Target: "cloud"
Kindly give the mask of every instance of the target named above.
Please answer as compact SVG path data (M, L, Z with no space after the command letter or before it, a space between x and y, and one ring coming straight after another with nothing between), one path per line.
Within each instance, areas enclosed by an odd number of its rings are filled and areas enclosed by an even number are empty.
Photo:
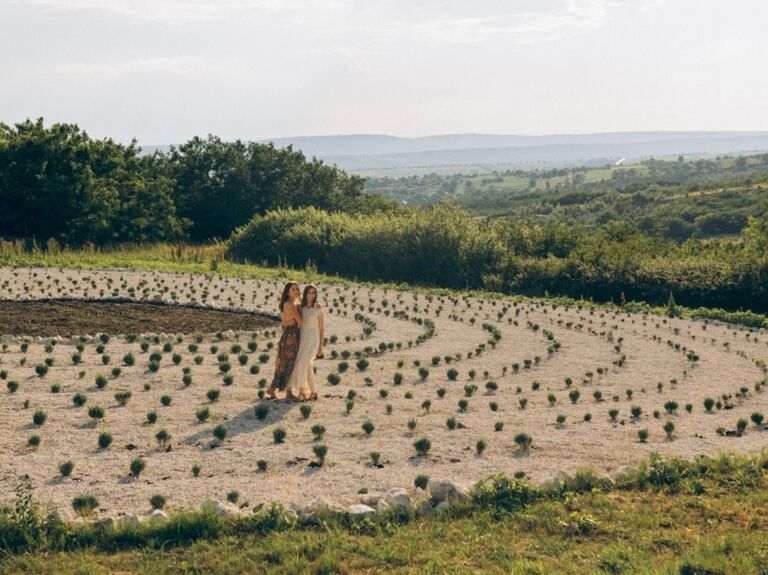
M102 76L120 76L146 72L179 75L197 75L221 70L220 63L202 58L186 56L182 57L161 57L138 59L119 62L94 62L76 61L55 65L53 71L65 74L76 74Z

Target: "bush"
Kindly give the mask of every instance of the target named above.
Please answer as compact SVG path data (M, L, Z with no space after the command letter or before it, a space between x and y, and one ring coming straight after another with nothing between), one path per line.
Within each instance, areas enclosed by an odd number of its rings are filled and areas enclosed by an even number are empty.
M280 444L284 443L287 433L285 429L281 427L273 429L273 440L275 444Z
M69 477L74 469L74 463L70 461L67 461L59 465L59 470L60 474L64 477Z
M426 490L428 486L429 480L429 476L424 474L418 474L414 479L414 486L419 489Z
M260 403L254 407L254 414L256 418L261 421L265 420L269 413L269 406L264 403Z
M102 374L97 374L95 378L95 384L98 389L102 389L106 386L108 381L106 377Z
M711 412L715 404L715 400L711 398L706 398L703 403L704 407L707 412Z
M640 442L642 443L646 443L649 435L649 433L647 429L643 428L638 430L638 437Z
M166 503L166 499L163 495L156 494L151 496L149 500L150 505L153 510L159 509L163 509Z
M339 374L335 373L332 372L327 375L327 381L328 381L330 385L337 385L341 382L341 378Z
M308 419L312 411L312 406L307 404L302 404L300 407L300 412L304 420Z
M427 456L431 448L431 443L429 439L425 438L422 438L416 441L415 441L413 445L415 450L416 450L417 456L423 457Z
M447 372L447 376L450 381L454 381L458 378L459 372L454 368L450 368Z
M320 466L324 465L328 450L327 446L324 444L318 444L313 446L313 452L318 459L318 463Z
M489 509L498 512L514 512L538 500L541 496L539 489L524 480L498 475L492 478L481 481L475 485L472 496L473 503L482 509Z
M663 426L663 430L665 431L668 440L672 440L675 427L674 423L670 421L667 421Z
M73 510L80 516L90 516L99 506L99 501L93 495L80 495L73 498L72 505Z
M486 442L482 439L479 439L476 444L476 452L478 456L481 456L485 450L487 446Z
M212 432L215 438L223 443L227 435L227 431L226 427L222 424L218 424L213 428Z
M33 423L38 426L42 426L47 420L47 415L45 411L41 409L34 411L33 418Z
M146 463L143 459L139 457L132 460L130 464L130 474L134 477L139 477L146 467Z
M751 421L753 422L755 426L759 426L763 423L764 418L763 414L759 412L753 412L750 417Z
M321 424L316 424L312 426L311 431L316 441L322 439L326 431L325 427Z
M209 401L213 403L213 402L217 401L220 395L220 390L213 388L212 388L207 391L206 396Z
M111 444L113 440L112 435L106 432L102 432L98 437L98 444L99 448L103 449L107 449Z
M369 436L373 433L375 427L372 421L368 420L366 420L362 425L362 429L368 437Z
M528 451L532 444L532 437L526 433L522 432L515 435L514 440L520 449L524 451Z
M74 406L79 407L83 406L86 402L87 401L87 397L83 393L79 392L73 396L72 401Z

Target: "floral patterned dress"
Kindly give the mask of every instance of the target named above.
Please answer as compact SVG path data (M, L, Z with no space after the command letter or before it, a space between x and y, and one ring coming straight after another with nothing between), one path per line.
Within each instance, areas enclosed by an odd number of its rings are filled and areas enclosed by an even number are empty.
M285 391L290 376L293 370L296 360L299 348L300 338L300 329L298 325L283 326L283 332L278 344L277 358L275 370L271 388Z

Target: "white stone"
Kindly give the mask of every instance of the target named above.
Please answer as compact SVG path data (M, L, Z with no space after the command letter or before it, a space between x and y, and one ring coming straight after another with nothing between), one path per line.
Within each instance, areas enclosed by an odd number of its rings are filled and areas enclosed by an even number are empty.
M348 514L354 517L373 517L377 511L375 509L367 505L361 504L354 504L349 506L346 510Z
M375 507L382 498L382 494L362 494L360 500L361 498L361 503L368 506Z
M201 511L208 513L212 513L217 516L222 517L237 517L241 515L240 509L233 505L224 503L215 499L206 499L201 505Z
M401 488L391 488L386 496L386 503L392 508L410 513L413 509L413 505L410 497L407 491Z
M434 514L434 510L429 500L427 499L419 499L415 505L416 513L422 516Z
M120 527L125 528L131 528L140 526L142 522L141 518L137 515L133 514L129 514L124 516L119 519L119 523Z
M167 513L160 509L155 509L150 513L149 518L149 522L152 524L157 524L162 523L168 520L168 516Z
M381 499L376 503L376 508L377 512L382 513L388 511L390 508L389 504L383 499Z
M442 513L448 510L452 505L451 501L447 499L438 504L434 509L434 513L438 514Z

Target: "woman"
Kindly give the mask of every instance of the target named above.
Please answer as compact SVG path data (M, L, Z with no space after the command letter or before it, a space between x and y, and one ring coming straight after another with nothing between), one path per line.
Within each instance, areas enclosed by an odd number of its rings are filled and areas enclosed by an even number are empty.
M288 385L289 394L299 401L317 400L318 396L316 390L314 372L314 361L316 357L321 357L323 353L322 347L324 339L324 318L322 309L318 301L318 291L316 285L310 284L305 287L300 307L303 322L300 329L300 344L294 368L289 378Z
M275 390L284 391L294 367L300 343L300 328L302 324L302 318L296 304L301 292L298 284L294 282L286 282L281 295L279 306L283 331L278 346L275 371L272 383L266 392L269 399L276 399ZM289 389L287 398L292 398Z

